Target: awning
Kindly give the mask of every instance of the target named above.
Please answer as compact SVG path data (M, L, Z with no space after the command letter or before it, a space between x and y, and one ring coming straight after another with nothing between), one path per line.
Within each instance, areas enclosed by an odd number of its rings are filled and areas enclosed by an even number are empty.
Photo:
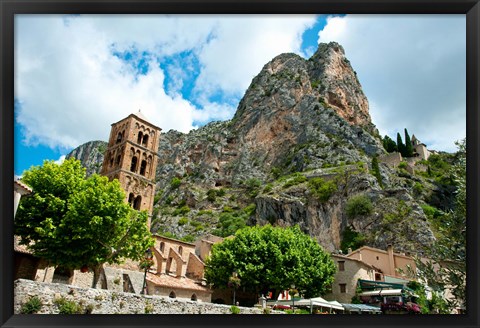
M368 305L364 304L359 304L344 303L340 304L345 308L345 310L352 312L363 312L378 313L382 313L381 309L378 307Z
M331 301L331 302L326 300L321 297L315 297L317 298L307 299L303 299L294 303L297 305L302 306L314 306L328 308L342 310L344 310L343 306L339 303L336 301Z
M401 296L402 294L402 289L387 289L383 290L380 290L364 292L359 294L359 296Z

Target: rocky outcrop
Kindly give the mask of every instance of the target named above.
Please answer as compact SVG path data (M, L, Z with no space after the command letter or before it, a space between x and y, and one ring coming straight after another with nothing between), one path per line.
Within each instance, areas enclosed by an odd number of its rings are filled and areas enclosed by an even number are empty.
M87 177L95 173L99 174L102 166L105 152L107 148L107 143L103 141L90 141L76 148L69 153L65 158L75 158L81 161L86 170Z

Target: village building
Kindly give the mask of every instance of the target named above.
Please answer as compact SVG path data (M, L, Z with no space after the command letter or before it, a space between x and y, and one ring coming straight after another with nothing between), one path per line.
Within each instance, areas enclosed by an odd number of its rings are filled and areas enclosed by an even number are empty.
M417 163L423 160L427 160L434 152L427 149L426 145L416 138L415 135L412 135L411 143L412 143L414 154L413 152L413 157L404 157L398 152L394 152L378 157L379 162L384 163L393 168L398 167L402 162L406 162L405 170L411 174L414 174L415 171L420 171L425 172L428 168L427 166L419 163Z
M341 303L351 303L352 299L356 294L358 280L383 280L383 275L379 269L362 261L362 259L350 258L344 255L336 254L332 254L331 257L337 267L337 271L334 277L334 282L331 287L331 291L323 296L327 301L337 301Z
M360 248L347 254L346 257L359 260L378 269L379 273L383 274L383 279L377 279L377 277L372 280L376 280L395 283L408 282L408 272L409 268L414 272L416 272L416 266L413 258L405 254L395 253L392 245L387 245L387 251L366 246Z

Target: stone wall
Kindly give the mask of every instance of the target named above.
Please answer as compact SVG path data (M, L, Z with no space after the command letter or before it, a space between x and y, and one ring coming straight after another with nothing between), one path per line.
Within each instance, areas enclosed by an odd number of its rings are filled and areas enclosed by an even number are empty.
M82 305L85 309L90 308L93 314L141 314L145 313L162 314L231 314L230 305L224 305L200 302L183 299L173 299L166 297L145 295L146 296L129 293L119 292L114 292L102 289L80 288L72 285L45 283L28 280L21 279L14 281L14 314L20 314L22 305L32 297L37 295L42 301L42 307L39 313L44 314L59 314L59 308L53 301L62 297L69 301ZM255 308L239 307L241 314L261 314L263 309ZM271 313L282 313L273 310Z

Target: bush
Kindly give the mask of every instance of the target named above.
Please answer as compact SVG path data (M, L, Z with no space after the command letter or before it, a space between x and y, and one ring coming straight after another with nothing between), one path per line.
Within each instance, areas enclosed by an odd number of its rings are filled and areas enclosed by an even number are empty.
M313 178L308 181L308 183L311 193L322 202L326 202L337 190L337 186L335 182L334 181L330 181L326 182L321 178Z
M240 314L240 308L236 307L238 306L232 305L230 308L231 314Z
M348 217L352 219L353 218L360 215L368 215L372 213L373 207L371 200L365 195L356 195L358 196L354 196L347 201L346 208L346 213Z
M286 182L283 186L283 188L288 188L292 186L300 184L306 181L307 181L307 179L303 174L299 173L294 173L296 174L293 174L288 178Z
M366 241L366 237L362 234L354 230L347 226L343 232L342 235L342 239L340 247L343 253L347 254L350 247L353 250L357 249L365 245Z
M180 178L176 177L172 178L172 179L170 183L170 185L172 189L176 189L180 186L182 182Z
M83 310L82 306L81 306L73 301L69 301L62 297L54 300L54 304L58 306L59 310L59 314L82 314Z
M43 305L41 301L37 296L32 296L28 301L24 303L20 311L20 313L25 314L31 314L36 313L40 311L42 306Z
M185 217L181 217L183 218L179 219L178 224L180 226L182 226L188 223L188 219Z
M216 199L217 193L215 189L211 189L207 191L207 200L211 202L214 202Z
M183 206L174 210L172 214L174 216L180 215L184 215L190 212L191 211L189 207L186 205Z

